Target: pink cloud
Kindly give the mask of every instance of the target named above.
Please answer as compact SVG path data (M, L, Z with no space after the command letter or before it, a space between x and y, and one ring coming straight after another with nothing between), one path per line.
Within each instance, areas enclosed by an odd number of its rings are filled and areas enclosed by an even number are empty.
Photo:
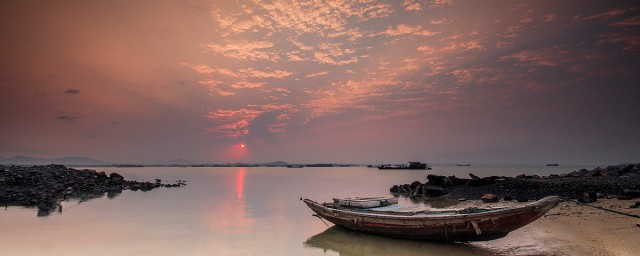
M552 47L534 50L524 50L511 55L507 56L501 58L502 60L513 59L520 61L520 62L530 66L556 66L562 63L569 62L574 60L570 51L566 50L559 46L554 46Z
M305 78L313 78L315 77L327 75L328 73L327 71L323 71L321 72L315 73L306 75Z
M251 41L241 40L224 45L220 45L213 43L206 44L205 48L211 51L222 55L228 57L235 59L244 60L257 60L261 59L273 61L277 61L279 58L277 54L272 52L266 51L264 49L272 48L274 44L268 41Z
M432 36L437 34L439 33L431 31L425 30L423 30L421 26L412 26L405 24L400 24L392 28L391 26L387 28L387 30L376 34L372 34L372 36L382 35L395 36L405 35L426 36Z
M239 72L243 73L246 77L257 78L284 78L292 75L293 73L286 71L280 70L266 71L262 71L256 70L252 68L247 68L245 69L241 69Z

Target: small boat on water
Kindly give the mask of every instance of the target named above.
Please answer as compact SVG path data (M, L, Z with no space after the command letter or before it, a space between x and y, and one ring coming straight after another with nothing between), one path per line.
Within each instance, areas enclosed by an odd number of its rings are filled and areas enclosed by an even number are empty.
M419 162L409 162L408 166L403 164L397 165L389 164L385 164L378 166L378 169L413 169L422 170L426 169L427 170L431 170L432 168L428 164Z
M347 207L364 208L372 208L388 206L399 203L397 199L392 197L387 198L383 197L356 197L354 198L333 198L334 203L343 206Z
M301 199L319 218L328 220L338 226L352 230L372 234L405 239L449 242L458 241L483 241L497 239L505 236L509 233L536 220L558 204L560 198L556 196L549 196L535 202L517 206L497 208L477 208L407 211L403 211L400 206L395 204L383 207L363 208L349 207L336 203L318 203L309 199Z
M549 167L555 166L559 166L560 165L556 163L553 163L545 165Z

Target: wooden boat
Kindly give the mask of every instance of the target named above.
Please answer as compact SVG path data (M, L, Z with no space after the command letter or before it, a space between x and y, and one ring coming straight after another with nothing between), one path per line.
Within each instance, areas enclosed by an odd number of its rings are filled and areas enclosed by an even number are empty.
M334 203L342 206L360 208L372 208L388 206L399 203L396 198L390 197L384 198L386 197L356 197L354 198L333 198Z
M483 241L497 239L505 236L510 232L526 225L536 220L558 204L560 198L556 196L549 196L535 202L513 207L495 208L474 208L443 210L434 211L428 210L404 212L394 210L384 207L364 209L351 207L345 207L335 203L318 203L309 199L301 199L309 208L315 212L317 217L328 220L338 226L352 230L372 234L405 239L437 241L451 242L456 241Z

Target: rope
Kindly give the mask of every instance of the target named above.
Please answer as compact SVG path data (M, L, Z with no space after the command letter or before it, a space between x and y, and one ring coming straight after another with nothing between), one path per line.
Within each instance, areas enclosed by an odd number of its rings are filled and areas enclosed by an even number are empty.
M575 203L579 205L587 206L606 211L627 216L636 218L640 218L640 215L631 214L614 210L604 208L599 206L595 206L587 204L581 203L576 200Z

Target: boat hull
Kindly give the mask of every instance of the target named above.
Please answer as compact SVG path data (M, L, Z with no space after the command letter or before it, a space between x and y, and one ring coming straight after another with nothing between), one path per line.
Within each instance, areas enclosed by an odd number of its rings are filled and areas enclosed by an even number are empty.
M442 214L426 215L422 214L408 215L396 215L334 209L307 199L303 200L318 216L346 229L372 234L405 239L451 242L456 241L483 241L497 239L505 236L510 232L528 224L542 216L559 202L559 197L548 197L539 201L519 207L498 210L478 213L462 214Z

